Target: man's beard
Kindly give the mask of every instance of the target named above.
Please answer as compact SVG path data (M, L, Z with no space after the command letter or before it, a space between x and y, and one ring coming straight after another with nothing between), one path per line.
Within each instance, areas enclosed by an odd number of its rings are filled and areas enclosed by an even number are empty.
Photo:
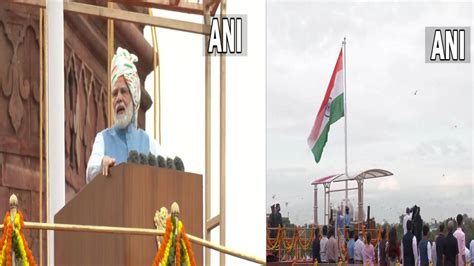
M132 119L133 115L133 109L132 104L128 104L130 105L127 107L123 106L125 105L122 103L118 105L121 105L126 108L125 109L125 113L121 114L113 113L115 114L114 119L114 123L117 127L122 128L122 129L127 127L130 123Z

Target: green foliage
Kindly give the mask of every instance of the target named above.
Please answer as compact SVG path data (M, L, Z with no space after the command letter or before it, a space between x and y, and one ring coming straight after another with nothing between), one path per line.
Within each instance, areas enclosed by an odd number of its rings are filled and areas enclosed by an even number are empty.
M15 253L15 258L17 259L21 259L21 255L20 246L18 241L16 232L14 230L12 233L12 248Z

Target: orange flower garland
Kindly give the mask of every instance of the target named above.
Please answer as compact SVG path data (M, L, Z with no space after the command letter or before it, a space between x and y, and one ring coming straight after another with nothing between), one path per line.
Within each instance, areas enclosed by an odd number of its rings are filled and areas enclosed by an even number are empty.
M189 240L186 235L182 222L178 220L176 223L172 222L171 217L168 217L166 221L166 232L165 230L164 238L159 250L158 250L152 265L155 266L159 266L161 262L161 266L169 265L171 260L170 259L170 246L174 251L174 257L175 265L182 265L182 256L186 265L196 266L196 264Z
M159 251L157 253L153 262L153 266L159 266L164 254L167 244L169 240L170 236L172 230L171 219L168 217L166 221L166 229L163 241L161 244Z
M10 224L7 229L7 240L6 257L6 264L7 266L11 266L12 264L12 258L11 254L12 246L12 228L11 223L12 222L8 221L8 224ZM8 217L10 217L9 213L8 212Z
M28 246L27 242L22 231L24 226L24 222L22 213L18 210L16 215L14 223L16 227L15 231L17 232L13 235L13 226L11 219L10 212L7 211L4 220L4 229L0 246L0 265L6 264L8 266L12 266L12 240L13 236L18 240L16 248L18 248L23 255L22 259L23 265L36 265L34 258L31 251ZM26 258L24 256L26 253Z
M181 257L180 250L180 236L182 235L178 234L176 242L176 265L180 266L181 265L180 262L180 255Z
M185 232L184 225L181 233L188 253L189 259L190 257L191 266L195 266L196 264L193 252L191 246L191 245L187 236Z
M36 265L36 263L33 255L29 247L22 230L23 230L24 226L24 219L21 211L19 209L18 212L20 220L20 235L23 242L24 248L26 252L27 256L27 259L30 265Z
M4 219L4 230L2 236L2 238L0 244L1 244L0 249L0 265L3 265L3 263L6 257L6 248L7 244L6 243L6 239L8 236L8 222L7 217L9 217L9 212L7 212L7 214Z

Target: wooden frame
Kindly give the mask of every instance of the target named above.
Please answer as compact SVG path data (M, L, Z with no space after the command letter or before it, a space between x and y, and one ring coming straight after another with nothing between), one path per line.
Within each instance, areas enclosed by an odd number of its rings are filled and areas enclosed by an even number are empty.
M151 16L146 14L116 9L114 9L112 3L108 3L108 7L104 7L87 4L65 1L63 4L65 12L69 12L100 17L108 19L108 73L110 77L110 65L111 57L110 50L113 49L113 20L117 20L182 31L192 33L203 34L208 41L210 30L210 16L215 14L220 2L221 10L221 17L226 15L226 0L204 0L203 5L195 4L183 3L177 0L175 4L171 5L169 0L162 0L148 1L144 0L141 4L147 6L160 8L181 12L197 14L202 13L204 20L203 24ZM205 194L205 239L209 241L211 230L219 226L220 232L220 244L225 246L225 196L226 146L226 76L225 55L220 55L220 137L219 141L220 145L220 190L219 195L220 199L219 214L214 217L210 217L211 197L211 88L211 61L210 55L206 54L205 57ZM46 8L46 4L45 0L13 0L8 4L18 4L35 6L41 8ZM210 266L210 250L206 249L205 264ZM220 253L220 265L225 265L225 255ZM48 167L46 167L46 178L48 181ZM109 112L111 109L110 94L109 96ZM111 91L110 84L108 80L109 93ZM47 76L47 70L46 68L43 75ZM46 149L46 161L48 160L47 151ZM45 40L45 55L47 45ZM48 134L46 129L46 138L47 140ZM42 246L42 241L40 238L40 246ZM109 126L111 122L111 118L109 118ZM44 65L47 66L46 58ZM47 88L46 80L45 82L45 88Z
M210 30L210 26L202 24L191 22L152 16L145 14L134 12L87 4L66 1L64 4L64 11L69 12L86 15L96 16L102 18L118 20L152 26L176 30L193 33L196 33L205 35L209 35ZM35 1L31 0L12 0L11 4L25 4L45 8L46 6L44 0Z

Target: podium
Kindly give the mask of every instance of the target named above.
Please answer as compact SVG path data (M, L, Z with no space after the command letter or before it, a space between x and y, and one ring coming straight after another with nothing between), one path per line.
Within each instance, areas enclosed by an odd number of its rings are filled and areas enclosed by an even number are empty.
M164 206L170 211L170 206L174 200L180 205L180 218L183 222L186 233L202 238L203 234L203 217L202 176L190 173L138 164L121 164L110 169L108 177L99 175L86 186L55 215L55 223L143 228L156 229L153 221L155 212ZM132 235L105 233L55 231L55 265L151 265L157 251L156 236ZM193 243L192 245L197 265L202 265L203 247Z

